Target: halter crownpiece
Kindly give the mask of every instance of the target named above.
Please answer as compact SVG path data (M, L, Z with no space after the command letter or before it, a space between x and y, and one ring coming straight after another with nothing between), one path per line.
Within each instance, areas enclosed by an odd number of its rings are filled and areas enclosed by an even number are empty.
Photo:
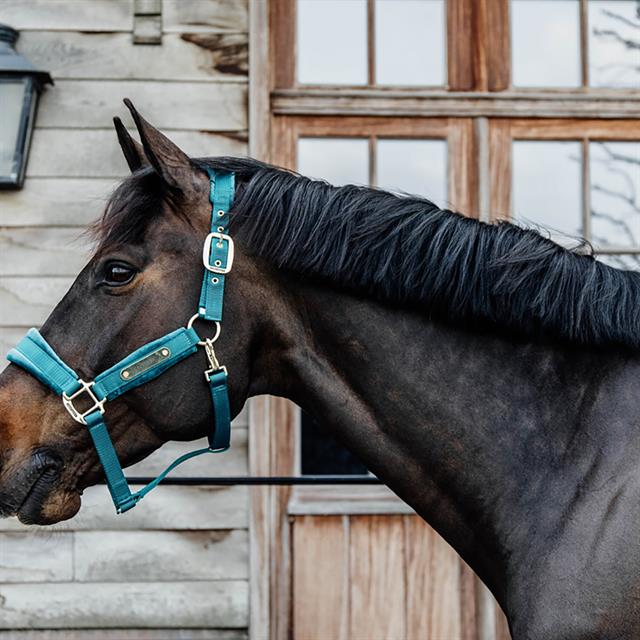
M207 168L210 180L210 201L212 205L211 232L206 238L203 249L203 263L205 268L198 310L187 325L142 346L89 382L84 381L56 353L37 330L32 328L22 340L7 355L8 360L24 369L61 396L63 405L74 420L87 427L104 470L107 484L117 513L123 513L132 508L176 467L190 458L207 453L225 452L230 446L231 418L227 384L228 376L226 367L220 365L215 354L214 343L220 333L222 317L225 274L229 273L233 265L234 247L232 238L228 235L229 211L232 205L235 188L234 174L217 172ZM197 351L198 346L204 347L209 366L204 375L211 393L214 416L214 427L208 438L208 446L180 456L151 482L137 492L132 493L119 461L103 417L106 403L133 389L154 379L179 362ZM214 338L201 340L192 325L197 318L217 323ZM90 408L81 410L77 406L80 399L90 401Z

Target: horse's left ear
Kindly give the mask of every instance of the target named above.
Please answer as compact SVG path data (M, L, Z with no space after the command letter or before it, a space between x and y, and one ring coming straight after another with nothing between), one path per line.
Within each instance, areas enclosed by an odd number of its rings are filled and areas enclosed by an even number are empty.
M182 190L191 184L190 178L193 173L193 166L188 156L176 145L163 134L144 119L137 111L129 99L125 97L124 102L131 113L139 133L146 156L154 169L166 184L175 190Z

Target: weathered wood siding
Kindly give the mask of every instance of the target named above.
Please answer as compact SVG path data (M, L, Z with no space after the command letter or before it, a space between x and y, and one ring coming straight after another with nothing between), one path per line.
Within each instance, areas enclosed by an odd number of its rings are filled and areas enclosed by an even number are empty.
M21 31L18 47L33 63L49 70L57 83L42 96L24 190L0 193L0 350L3 355L28 327L41 324L86 260L90 248L81 231L99 215L112 189L128 171L110 121L117 114L133 129L133 124L121 100L129 96L146 117L170 135L190 155L246 154L248 29L247 0L162 0L163 33L161 46L132 44L134 0L0 0L0 21ZM134 511L116 517L104 486L87 490L79 516L46 531L21 526L16 520L0 520L0 637L25 640L190 639L237 640L248 636L248 491L244 488L160 487ZM247 474L247 422L245 414L236 421L232 450L223 456L200 457L181 468L180 475ZM134 475L153 475L191 445L171 443L131 470Z

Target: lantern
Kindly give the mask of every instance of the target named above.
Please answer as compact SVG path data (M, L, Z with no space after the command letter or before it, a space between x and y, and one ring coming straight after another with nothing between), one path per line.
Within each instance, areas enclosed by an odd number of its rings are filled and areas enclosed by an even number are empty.
M49 72L37 70L24 56L17 53L14 47L20 33L8 26L0 24L0 189L20 189L23 183L30 143L35 120L39 95L47 83L54 84Z

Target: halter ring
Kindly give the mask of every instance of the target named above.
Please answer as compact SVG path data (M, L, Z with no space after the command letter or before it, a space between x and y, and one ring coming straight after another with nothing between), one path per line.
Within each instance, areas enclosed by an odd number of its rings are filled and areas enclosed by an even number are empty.
M215 334L213 338L209 338L208 341L212 343L216 341L220 335L221 331L221 325L219 321L214 321L216 326L216 330ZM200 314L196 312L190 319L187 324L187 328L191 329L195 320L200 318ZM207 341L201 339L197 344L200 346L206 346Z

